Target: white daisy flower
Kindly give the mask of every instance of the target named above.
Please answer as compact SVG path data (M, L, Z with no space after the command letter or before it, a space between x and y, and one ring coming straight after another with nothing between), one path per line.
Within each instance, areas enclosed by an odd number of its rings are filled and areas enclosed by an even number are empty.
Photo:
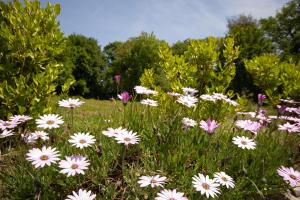
M19 124L13 121L6 121L0 120L0 129L3 130L8 129L12 129L14 128Z
M182 88L183 91L185 95L189 95L193 96L199 91L193 88L187 87L186 88Z
M167 178L165 177L160 177L160 175L155 175L157 176L143 176L139 177L139 181L138 182L140 185L140 187L148 187L146 186L151 185L152 188L160 186L163 187L163 184L165 184Z
M157 107L155 106L159 106L158 105L157 101L155 101L151 99L145 99L141 101L141 104L152 106Z
M58 102L58 103L60 107L64 107L73 109L77 107L79 107L85 102L78 100L80 99L74 99L70 98L66 100L62 100Z
M31 133L27 133L29 134L21 134L22 140L26 143L28 144L32 144L36 143L36 137Z
M238 112L235 114L240 115L244 115L249 116L253 118L257 115L256 114L255 112Z
M125 131L127 132L123 131L125 132L121 132L115 136L115 138L117 141L117 143L124 143L127 147L130 144L136 144L138 143L140 139L138 135L136 135L138 134L131 131Z
M280 99L281 102L285 103L296 104L300 103L300 102L295 101L290 99Z
M224 172L218 172L214 174L214 178L215 182L219 183L220 185L225 186L228 188L233 188L235 187L234 180Z
M205 101L210 101L215 102L216 100L214 97L208 94L204 94L200 96L201 99Z
M92 194L92 192L90 191L79 189L78 193L77 194L74 190L72 193L74 195L68 195L66 200L92 200L96 198L96 194Z
M4 129L0 135L0 138L3 138L8 137L14 135L14 133L12 131Z
M9 119L14 122L19 123L23 123L27 121L32 119L32 117L25 115L13 115L15 116L11 116Z
M167 92L167 94L174 97L178 97L182 95L181 94L174 92Z
M227 99L227 96L223 95L225 94L219 93L213 93L212 97L217 100L223 100Z
M231 105L236 107L237 106L239 105L237 102L228 98L227 98L225 99L224 100L224 101Z
M36 140L40 139L44 141L49 140L49 138L48 133L47 133L43 131L36 131L31 133L30 133L27 135L22 135L22 136L26 143L36 143Z
M90 146L96 142L94 141L96 141L94 136L89 134L90 133L75 133L72 137L71 135L71 139L67 140L73 145L71 146L74 146L81 149L85 147L86 147Z
M62 173L67 174L68 178L70 176L73 176L77 174L84 174L84 170L88 169L88 167L90 164L86 157L82 156L72 156L70 157L66 156L66 160L61 160L59 163L59 167L63 169L59 172Z
M293 132L300 132L300 128L295 124L291 124L288 122L282 125L278 125L278 130L286 131L290 133Z
M36 123L39 125L36 127L47 129L58 128L59 126L60 125L64 123L62 119L63 118L55 114L46 114L40 117L40 118L36 120Z
M128 130L126 129L122 129L124 128L120 127L115 129L113 128L109 128L106 130L102 131L103 135L110 137L114 137L118 134L122 132L126 132Z
M183 123L185 127L193 127L197 125L197 122L195 120L188 118L184 117L182 120L182 124Z
M195 107L197 102L198 102L198 99L192 96L188 95L183 95L181 96L177 99L177 103L178 102L188 107Z
M31 134L37 139L40 139L44 141L48 140L49 138L48 133L43 131L36 131Z
M221 186L219 184L215 182L215 180L209 178L209 176L206 176L206 178L203 174L199 173L198 176L196 174L193 178L193 186L196 190L201 192L201 195L206 195L207 199L208 198L211 196L213 198L217 196L217 194L220 194L220 189L217 187Z
M155 91L142 86L135 86L134 88L137 94L153 95L157 95L159 93Z
M50 166L53 163L57 163L55 162L59 160L59 154L57 150L56 152L56 148L48 147L43 146L42 149L34 148L29 151L30 152L26 154L27 156L27 160L32 162L32 163L35 167L36 168L41 168L45 166L46 165Z
M255 143L253 140L247 137L243 136L235 136L237 137L233 137L233 143L237 145L239 147L243 149L255 149L256 144Z
M178 192L177 193L176 189L171 190L166 189L162 190L159 194L158 192L156 199L155 197L155 200L188 200L188 198L184 196L184 193Z

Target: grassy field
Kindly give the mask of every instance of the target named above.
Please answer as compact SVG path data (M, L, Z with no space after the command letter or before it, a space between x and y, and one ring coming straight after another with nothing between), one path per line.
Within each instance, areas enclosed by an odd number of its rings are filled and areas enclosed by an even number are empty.
M229 189L222 187L217 199L282 199L281 194L286 191L287 185L277 174L276 170L281 166L295 166L299 159L299 152L298 147L300 140L298 135L277 131L277 125L280 121L273 122L260 130L258 135L254 137L251 133L236 128L234 121L236 117L235 112L244 108L236 108L224 103L199 102L196 108L187 108L175 102L172 97L156 97L159 102L159 107L148 107L136 102L125 106L119 101L82 100L86 103L78 108L74 109L74 116L72 121L71 110L64 108L58 107L56 100L53 101L53 112L63 117L64 123L60 128L47 130L51 139L44 142L40 141L33 145L24 144L21 140L21 130L13 137L0 140L1 144L0 171L0 199L64 199L73 191L77 191L81 188L92 191L100 199L154 199L162 188L141 188L138 183L139 176L159 174L168 178L164 188L173 189L182 192L190 199L206 199L192 186L192 177L200 173L211 176L216 172L224 171L234 179L236 187ZM70 155L84 155L89 159L91 164L83 175L79 175L68 177L60 172L58 165L36 169L26 158L26 153L34 147L42 147L43 145L55 147L61 154L60 158ZM139 144L130 145L127 147L102 134L102 131L110 127L117 128L121 126L135 132L140 136ZM182 117L189 117L198 121L210 118L215 119L220 125L214 134L208 134L198 126L188 129L182 127ZM96 142L91 147L80 149L73 147L68 141L71 135L78 132L89 132L96 138ZM232 143L232 137L242 135L255 139L257 147L253 150L241 149ZM31 122L22 132L35 130L35 125Z

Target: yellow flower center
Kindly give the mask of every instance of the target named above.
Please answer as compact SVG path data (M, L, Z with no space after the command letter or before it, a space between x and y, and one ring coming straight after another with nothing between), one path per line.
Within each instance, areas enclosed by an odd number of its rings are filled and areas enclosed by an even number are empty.
M49 125L53 125L55 122L56 121L50 120L49 119L46 123Z
M41 157L40 155L40 159L44 161L49 159L50 158L46 155L42 155Z

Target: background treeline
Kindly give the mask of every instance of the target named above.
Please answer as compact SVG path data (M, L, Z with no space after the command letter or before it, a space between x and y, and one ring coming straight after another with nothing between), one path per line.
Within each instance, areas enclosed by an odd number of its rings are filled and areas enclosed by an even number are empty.
M124 42L117 41L110 43L103 48L100 47L95 39L75 34L68 36L66 39L68 43L66 50L65 57L66 63L65 68L68 68L69 76L73 76L77 82L71 87L71 94L97 98L108 98L116 95L116 84L113 80L114 74L120 74L122 78L120 86L121 90L132 90L133 86L140 84L139 79L145 70L154 67L159 74L160 68L159 63L160 59L159 54L160 45L166 44L169 46L173 54L181 56L186 52L192 39L187 39L184 41L179 41L174 44L169 44L165 41L159 39L152 33L141 33L139 36L130 38ZM285 5L274 17L258 20L251 16L242 15L230 18L227 23L228 30L225 38L230 37L234 39L235 45L239 47L240 52L238 57L235 61L236 67L236 75L231 85L231 89L237 92L256 93L263 89L254 84L251 75L246 69L245 64L245 60L249 60L264 54L273 54L277 56L280 62L286 61L295 63L299 62L300 54L300 27L299 0L294 0ZM160 80L161 85L165 87L164 80Z
M39 1L26 1L22 3L15 1L9 3L0 1L0 22L1 26L0 35L0 97L2 104L2 114L8 109L16 110L15 112L28 113L39 104L42 108L48 103L43 97L54 93L76 95L90 98L105 99L116 96L117 90L122 90L132 91L133 87L140 84L142 75L147 76L150 72L155 79L153 84L165 90L174 90L164 68L172 71L175 67L186 65L187 68L195 67L195 80L200 80L194 86L204 93L209 91L206 84L212 84L207 80L202 82L199 77L210 77L216 80L223 79L227 76L230 82L222 90L233 91L237 94L251 95L262 91L275 100L280 97L300 98L300 67L299 63L300 55L300 0L292 0L279 10L275 16L258 20L251 16L242 15L230 18L227 22L228 30L224 38L218 38L188 39L171 44L159 39L152 33L142 32L139 36L130 38L125 42L118 41L110 43L102 48L95 39L76 34L64 36L56 19L60 12L60 6L48 3L47 7L42 8ZM228 66L236 69L228 71L226 76L215 75ZM121 80L118 86L114 79L115 74L121 75ZM184 77L185 67L177 74L178 79ZM231 49L232 53L231 58L225 45L235 45ZM198 56L197 61L192 61L191 56ZM228 58L223 57L227 51ZM233 44L228 39L233 39ZM209 69L205 73L203 69Z

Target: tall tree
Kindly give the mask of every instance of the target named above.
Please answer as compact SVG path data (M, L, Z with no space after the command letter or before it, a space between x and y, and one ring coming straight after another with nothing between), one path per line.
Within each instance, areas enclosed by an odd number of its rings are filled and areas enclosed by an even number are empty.
M247 72L244 65L244 59L250 59L256 56L260 55L264 53L270 53L274 51L274 48L270 39L266 38L263 31L261 29L257 20L251 16L242 15L228 19L228 25L227 23L228 31L227 36L234 38L235 44L239 46L240 53L239 57L236 62L236 66L237 68L236 72L236 76L232 83L232 88L238 92L247 91L254 92L259 89L254 87L251 77Z
M106 63L105 59L100 47L97 42L94 38L88 38L82 35L71 34L68 38L68 46L66 51L66 55L70 60L73 67L72 73L76 81L70 91L71 95L82 95L86 97L102 97L103 93L103 85L102 83L104 78L103 73L104 68Z
M183 55L185 51L186 51L188 50L188 46L190 42L190 39L187 39L183 41L178 41L171 46L172 51L174 55Z
M119 74L122 76L121 83L121 89L126 90L132 90L134 86L140 84L139 79L145 69L149 69L156 65L159 59L158 53L160 44L164 42L157 39L154 34L143 33L142 32L140 36L131 38L125 42L116 46L118 47L114 49L114 59L111 65L110 76L112 78L115 74ZM109 49L106 46L105 49Z
M286 58L292 57L296 61L300 61L300 0L292 0L285 5L276 15L275 17L271 17L264 19L260 20L263 29L269 38L275 43L277 48L283 59L288 59Z

